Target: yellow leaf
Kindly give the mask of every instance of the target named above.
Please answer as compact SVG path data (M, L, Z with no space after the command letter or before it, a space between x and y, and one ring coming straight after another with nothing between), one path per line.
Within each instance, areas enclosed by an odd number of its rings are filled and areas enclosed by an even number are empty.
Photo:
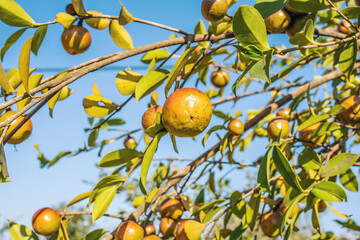
M109 26L110 22L107 18L89 18L85 19L86 22L90 27L101 30L104 29L105 29ZM87 11L87 15L100 15L98 16L104 15L100 12L91 10L93 11Z
M100 118L106 116L115 110L117 106L116 104L105 98L97 95L91 95L83 99L83 106L85 110L85 111L89 116L94 117Z
M125 25L131 22L136 19L131 15L131 14L124 6L121 2L120 3L122 7L119 17L119 24L121 25Z
M31 76L30 75L29 82L29 90L30 90L38 86L43 76L43 74L35 74ZM25 106L31 101L31 97L27 97L27 98L22 100L18 102L17 101L17 106L18 110L22 109ZM21 84L17 92L17 96L24 94L26 92L25 88L23 84Z
M74 91L69 88L67 86L63 87L60 91L60 94L58 100L59 101L65 100L65 99L71 95Z
M124 70L119 72L116 77L116 82L115 82L119 92L123 95L131 95L135 93L135 90L138 82L142 77L142 75L128 70Z
M339 212L330 206L330 204L328 204L325 200L324 202L328 208L338 216L342 218L348 219L351 215L346 215Z
M131 37L124 27L120 25L118 21L114 20L112 20L111 19L109 31L110 29L110 34L113 40L120 48L127 49L132 49L133 47L133 45Z
M72 2L75 12L79 15L85 15L86 13L86 9L85 11L84 5L82 0L72 0Z
M94 95L102 97L100 96L102 96L98 89L98 88L95 82L94 82L92 90Z
M32 36L25 42L21 50L19 58L19 71L21 79L26 91L29 92L29 82L28 84L29 78L29 71L30 57L31 47L33 36Z
M18 88L21 83L21 79L20 74L18 69L15 69L16 72L9 78L8 77L10 85L15 89ZM35 68L33 68L29 70L29 75L34 71L37 69Z
M75 17L67 13L61 12L57 14L55 18L55 21L61 24L65 29L70 27L74 22L76 19Z
M203 231L205 227L205 225L201 223L194 220L189 220L185 222L184 230L186 235L189 240L197 240L200 238L201 234Z
M2 88L7 94L13 92L14 90L14 89L10 84L7 78L4 70L2 65L1 64L0 62L0 84Z

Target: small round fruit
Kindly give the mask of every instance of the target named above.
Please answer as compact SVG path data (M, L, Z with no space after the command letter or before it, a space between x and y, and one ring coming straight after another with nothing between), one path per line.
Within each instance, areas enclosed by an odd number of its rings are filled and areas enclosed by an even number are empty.
M293 117L293 115L290 108L281 108L281 110L280 108L276 114L276 117L285 118L283 119L291 120Z
M73 55L82 53L84 52L90 47L91 43L91 36L89 31L85 28L81 26L72 26L66 29L65 29L63 33L62 34L61 39L63 47L68 53Z
M162 119L164 126L167 130L169 132L176 136L181 137L192 137L197 135L203 132L206 128L210 122L212 115L212 105L210 100L208 96L201 91L197 89L193 88L183 88L175 91L167 98L164 104L163 109Z
M237 119L232 119L229 123L227 129L228 129L228 133L231 135L242 135L244 132L244 125L241 120Z
M161 238L155 235L152 235L148 236L142 239L145 240L161 240Z
M281 215L285 214L285 213L288 208L288 206L285 206L282 202L281 205L279 207L278 211ZM292 212L289 217L290 218L291 218L300 211L300 208L298 204L296 204Z
M347 110L345 110L339 114L340 119L347 124L355 124L360 122L360 97L355 95L353 95L341 101L340 105L344 108Z
M31 119L28 119L20 128L7 142L7 143L14 144L18 144L22 142L28 138L31 135L32 131L32 123ZM26 117L23 115L21 115L10 124L10 126L6 132L6 136ZM7 111L1 116L0 117L0 122L4 121L16 113L15 111ZM1 130L4 128L0 129Z
M144 113L142 117L142 126L144 129L145 130L147 129L155 123L157 112L162 112L162 107L160 106L153 106L149 108L144 112ZM153 137L157 136L155 135L157 134L151 134L148 136Z
M77 13L75 11L73 4L72 5L71 3L67 5L65 10L67 11L65 12L71 15L77 15Z
M267 31L271 33L281 33L286 31L290 24L291 20L289 14L284 10L282 9L264 19Z
M146 235L152 235L156 233L156 230L154 225L153 224L149 224L145 226L145 231Z
M325 141L326 135L326 134L321 135L314 138L312 136L313 133L319 128L320 124L321 123L316 123L306 128L301 130L299 133L299 139L302 140L302 145L309 148L315 149L319 147L321 147L316 143L321 144Z
M286 32L289 37L293 36L300 31L304 24L307 17L307 15L303 15L305 16L297 16L293 21L292 19L291 25L287 28Z
M220 20L226 15L228 8L228 4L227 0L204 0L202 1L201 10L202 14L205 19L209 21L216 21Z
M173 236L175 233L175 231L177 226L176 221L170 218L161 218L160 225L160 231L165 239L166 238Z
M110 22L109 19L105 18L86 18L85 20L88 25L93 28L98 29L100 30L105 29L109 26ZM96 15L102 15L102 13L97 11L88 11L87 14Z
M196 46L196 48L194 50L195 55L199 54L199 52L204 48L200 45Z
M224 69L220 69L212 72L211 77L211 81L214 86L220 88L224 87L229 83L230 77L227 71L223 70Z
M124 146L127 148L131 149L135 149L137 145L137 144L136 140L132 137L127 137L124 141Z
M44 236L49 236L55 234L58 230L60 226L60 217L56 211L51 208L42 208L35 212L35 213L32 218L32 226L36 233L37 233Z
M182 216L182 215L184 211L184 207L180 201L176 199L173 199L169 198L160 203L159 212L161 216L162 217L166 217L171 218L175 220Z
M144 236L144 231L142 227L135 222L133 221L128 221L120 224L116 231L115 236L115 240L130 240L128 239L135 240L142 240Z
M185 223L189 220L183 220L179 225L176 232L176 240L188 240L188 237L186 236L185 229Z
M338 26L338 31L344 34L348 34L352 33L351 28L351 27L350 23L346 21L342 21Z
M278 139L279 137L279 135L281 139L285 139L289 136L290 132L290 125L288 121L286 119L282 118L274 118L274 119L270 121L267 127L267 132L269 137L274 140ZM281 133L281 137L280 134L280 132Z
M260 224L262 230L265 235L269 237L273 238L279 235L279 229L280 223L282 216L280 213L273 211L272 211L262 216Z

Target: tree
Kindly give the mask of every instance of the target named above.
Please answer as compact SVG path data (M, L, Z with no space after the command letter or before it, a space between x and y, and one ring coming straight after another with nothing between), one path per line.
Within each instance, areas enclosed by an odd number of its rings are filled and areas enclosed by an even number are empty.
M123 5L118 16L108 16L96 11L86 11L82 0L73 0L64 13L58 13L53 21L38 24L14 0L0 1L0 20L7 25L20 28L8 38L1 50L2 60L10 47L15 44L25 31L35 29L34 33L21 47L18 67L6 71L0 65L0 83L4 100L0 105L2 111L8 110L0 117L1 136L0 181L7 182L9 175L3 145L7 143L17 144L29 138L32 130L31 118L47 104L51 118L57 102L65 99L73 92L67 86L85 75L117 62L142 54L141 61L149 66L144 76L128 68L117 73L115 81L119 93L126 96L120 104L111 101L112 96L102 96L95 82L92 87L93 93L83 99L84 110L89 116L88 138L86 147L61 152L50 161L39 149L38 158L42 167L51 167L63 158L92 150L99 150L101 178L90 192L80 193L66 206L72 206L87 198L90 211L75 213L60 208L58 214L62 218L56 239L68 239L67 227L68 215L91 214L93 222L105 215L121 219L119 230L115 229L102 239L122 239L129 227L140 229L151 222L158 223L160 218L180 223L166 235L180 239L196 239L200 237L222 239L238 239L242 236L283 236L287 239L297 230L296 221L307 212L311 213L314 239L333 238L333 233L321 233L319 216L326 207L345 220L338 223L351 230L360 231L355 221L331 207L330 203L347 201L346 191L358 191L358 181L354 171L359 165L359 156L353 149L360 141L358 134L360 114L359 81L359 25L360 9L358 1L347 2L326 0L256 1L254 6L242 5L235 0L220 1L204 0L200 12L209 20L208 27L201 19L194 27L194 34L172 27L140 19L132 15ZM109 30L111 38L123 51L103 56L83 63L44 79L42 74L31 72L29 61L37 54L49 27L59 23L65 28L61 39L64 49L71 54L82 54L91 45L91 33L83 26ZM176 143L181 137L193 137L196 142L205 145L208 139L214 139L216 134L218 142L193 160L177 157L155 160L154 155L169 135L174 151L181 155ZM143 128L129 129L124 133L109 139L101 139L101 133L115 129L125 124L123 120L115 117L131 102L136 100L141 104L149 104L149 109L142 118ZM170 39L138 47L133 46L132 38L125 28L133 22L141 23L174 32ZM255 167L256 177L249 188L241 192L230 188L225 165L239 172ZM118 193L126 195L135 208L132 212L115 215L105 213ZM235 155L265 139L269 144L248 164L241 163ZM37 235L30 228L10 221L10 233L14 239L38 239ZM236 103L249 96L265 103L261 109L252 110ZM124 147L102 155L103 149L121 138L125 140ZM310 70L309 65L322 74L308 81L297 73ZM270 36L286 32L289 36L288 42L272 42ZM106 232L103 228L87 234L87 238L100 239ZM237 109L224 111L220 106L233 101ZM190 160L189 164L180 169L172 166L185 160ZM143 134L145 144L137 144L134 137ZM143 233L137 229L135 239L142 239ZM236 76L236 80L230 80L224 70ZM264 100L263 93L271 93L271 99ZM246 121L237 121L242 115L247 112ZM170 196L175 203L163 202ZM234 9L234 16L223 10ZM171 63L170 72L164 65ZM184 210L186 218L181 219Z

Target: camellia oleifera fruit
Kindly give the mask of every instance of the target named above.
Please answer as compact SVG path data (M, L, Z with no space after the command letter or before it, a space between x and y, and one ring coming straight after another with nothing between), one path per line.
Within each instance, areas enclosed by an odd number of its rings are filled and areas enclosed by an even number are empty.
M32 132L32 123L31 119L28 119L20 128L8 141L8 143L13 144L18 144L22 142L28 138L31 134ZM11 123L7 131L6 132L6 136L26 117L23 115L21 115ZM0 122L4 121L16 113L15 111L7 111L1 116L0 117Z
M167 131L176 136L183 137L192 137L197 135L203 132L206 128L210 122L212 115L212 105L210 100L208 96L201 91L197 89L193 88L183 88L175 91L167 98L163 106L162 117L163 124Z
M229 123L227 129L229 134L232 135L242 135L244 132L244 125L241 120L237 119L232 119Z
M222 69L218 69L218 70L213 71L211 75L211 81L214 86L220 88L224 87L229 83L230 77L227 71L226 71Z
M288 137L290 133L290 125L288 121L286 119L282 118L273 118L269 123L267 127L267 132L269 137L274 140L278 139L280 135L281 140L282 139L284 139Z
M50 208L42 208L35 212L35 213L32 218L32 226L36 233L37 233L44 236L49 236L55 234L58 230L60 226L60 217L56 211L54 209Z
M286 31L289 26L291 22L291 19L289 15L285 10L282 9L264 19L267 31L271 33L281 33Z
M66 13L67 13L74 16L75 15L77 15L74 8L73 4L69 3L71 4L67 4L66 9L65 7Z
M127 137L124 141L124 146L127 148L131 149L135 149L137 145L137 144L136 140L132 137Z
M93 28L98 29L100 30L105 29L109 26L110 22L109 19L105 18L99 18L95 17L97 18L86 18L85 20L88 25ZM90 10L92 11L88 11L87 14L94 15L102 15L102 13L101 12Z
M275 211L272 211L262 216L260 224L262 230L265 235L269 237L273 238L279 235L279 231L280 223L282 216L281 214Z
M147 224L145 227L145 231L146 235L152 235L156 233L156 230L154 225L152 224Z
M228 8L228 4L227 0L203 0L202 2L201 11L204 18L209 21L216 21L220 20L226 15Z
M174 235L176 230L177 224L174 219L163 217L165 218L161 218L160 223L160 231L165 239L166 238L167 238Z
M166 217L171 218L175 220L182 216L182 215L184 211L184 207L182 203L179 200L175 199L167 198L169 199L166 199L162 202L161 203L159 207L159 212L161 216L162 217Z
M293 117L293 113L292 113L290 108L282 108L278 110L276 114L276 117L285 118L283 119L291 120Z
M63 47L68 53L73 55L82 53L84 52L90 47L92 39L89 31L85 28L81 26L72 26L66 29L65 29L63 33L62 32L61 40Z
M155 235L149 235L151 236L146 236L146 237L142 239L144 240L161 240L161 238Z
M284 205L282 202L281 205L279 207L278 211L281 215L285 214L285 213L289 207ZM296 204L294 208L289 217L290 218L291 218L300 211L300 209L299 204Z
M144 113L142 117L142 126L144 129L145 130L147 129L155 123L157 112L162 112L162 107L160 106L153 106L149 108L148 108ZM157 134L151 134L148 136L153 137L157 136L155 135Z
M355 124L360 122L360 97L356 95L353 95L341 101L340 105L344 108L347 110L345 110L339 114L340 119L347 124Z
M313 133L318 129L321 123L316 123L306 128L301 130L299 133L299 139L302 140L301 142L303 146L314 149L319 147L321 146L317 144L321 144L325 141L326 135L327 134L320 135L322 136L313 137Z
M338 31L344 34L348 34L352 33L351 26L349 22L347 21L342 21L338 26Z
M128 221L120 224L116 231L115 236L115 240L142 240L144 236L144 231L142 227L140 225L133 221Z
M307 15L301 15L296 17L292 20L292 21L290 26L286 29L286 32L289 37L293 36L300 31L305 23L306 18L307 20Z

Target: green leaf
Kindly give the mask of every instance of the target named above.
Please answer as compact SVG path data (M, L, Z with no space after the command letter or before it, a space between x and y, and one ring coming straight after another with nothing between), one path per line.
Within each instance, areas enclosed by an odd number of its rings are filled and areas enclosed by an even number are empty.
M9 174L7 169L1 169L3 168L1 167L4 166L6 167L6 157L3 144L1 141L0 146L0 183L6 182L10 182L9 178L8 180Z
M355 192L358 192L358 182L357 178L351 169L349 169L344 173L340 174L340 181L341 183L347 190Z
M47 32L47 25L45 25L40 27L39 27L37 31L35 32L34 37L32 41L31 47L31 51L36 55L37 55L39 49Z
M222 209L226 207L225 206L221 206L223 207L216 208L208 212L204 218L202 219L202 223L206 223L207 222Z
M9 81L7 77L6 76L4 69L1 63L0 64L0 84L2 88L6 93L10 93L14 91L14 88L11 86Z
M135 90L135 96L138 101L142 98L150 93L160 86L168 75L169 71L162 69L158 69L160 70L155 70L151 71L141 78L138 83Z
M320 173L321 177L331 177L345 172L358 160L360 156L359 154L346 153L342 153L335 156L328 161L321 170Z
M257 180L260 185L261 188L269 193L270 193L269 174L271 156L272 148L270 147L265 154L261 161L260 166L257 177Z
M50 167L56 163L62 158L71 154L73 152L68 151L66 152L61 152L54 158L49 162L48 167Z
M290 37L289 42L292 44L302 46L312 44L316 44L316 43L313 38L314 33L315 29L314 23L312 19L308 19L305 24L301 31L295 34L294 36Z
M119 16L119 24L121 25L125 25L135 20L135 19L132 15L124 6L120 1L121 6L122 6Z
M84 237L83 236L82 240L100 240L103 235L108 232L108 230L102 229L97 229L89 233Z
M117 75L115 81L115 83L119 92L123 95L128 96L126 95L131 95L135 93L135 91L137 84L142 77L144 77L140 74L129 70L123 70L125 71L120 71Z
M325 120L330 118L331 116L327 114L323 114L325 115L318 115L312 116L307 120L301 124L301 125L297 127L297 132L298 132L308 127L317 123Z
M167 132L160 132L160 133L156 135L146 149L144 155L142 162L141 171L140 181L141 189L144 195L146 195L147 194L146 189L146 179L149 168L152 161L152 159L157 149L158 145L158 144L161 139Z
M104 215L106 211L109 207L114 198L117 191L117 188L111 187L109 187L107 188L96 195L93 207L92 215L92 219L93 223L99 218Z
M83 0L74 0L70 1L72 2L75 12L79 15L86 15L86 11L84 7Z
M288 1L289 0L256 0L254 6L254 8L256 8L262 16L264 19L269 16L278 11L284 7Z
M334 220L341 225L346 228L360 232L360 226L356 225L356 224L353 220L349 220L346 222L342 222L338 220Z
M250 76L252 77L259 78L264 80L269 84L271 83L270 78L270 66L272 58L273 52L275 51L271 50L266 56L265 58L260 60L259 62L258 60L250 70Z
M320 137L321 136L325 134L336 130L341 129L340 125L334 122L323 122L325 123L321 123L319 127L312 133L312 138Z
M29 82L28 84L29 76L29 72L30 56L32 41L34 36L32 36L25 42L21 50L19 57L19 71L22 82L25 88L26 92L29 92Z
M255 61L252 61L246 68L242 73L236 80L232 86L232 91L236 96L237 94L237 88L241 85L241 81L242 79L247 73L256 63Z
M225 125L217 125L212 127L211 127L205 135L202 141L203 146L205 146L205 144L207 140L211 133L212 133L218 130L223 129L227 129L223 126Z
M352 19L358 19L360 16L360 7L358 6L350 6L352 7L348 7L341 9L341 11L347 18ZM338 15L335 17L342 18L342 16L340 15Z
M99 164L100 167L112 167L121 165L126 163L130 161L135 158L142 157L143 155L142 153L137 151L133 149L121 149L109 153L104 156L101 160Z
M314 12L330 7L330 6L326 0L290 0L289 3L289 5L297 11L305 13Z
M345 43L343 47L339 49L340 53L339 60L339 66L341 70L345 75L348 80L349 80L351 75L356 61L356 57L358 53L358 47L359 49L358 43L356 39L352 40L352 41Z
M273 149L273 160L275 164L276 168L283 177L286 182L292 187L297 190L301 192L304 192L299 182L297 174L295 172L282 152L277 145Z
M167 58L171 55L170 54L167 50L163 49L154 49L156 50L152 50L145 53L141 59L142 62L148 64L154 59L158 62Z
M212 57L212 55L206 55L201 58L201 55L194 55L187 61L181 73L182 78L185 79L194 74L202 70L203 69L208 68L210 64L214 62L214 60ZM199 60L199 62L198 62L195 67L195 63Z
M176 139L175 135L174 135L170 133L169 132L170 136L172 142L173 148L176 153L178 153L178 147L177 149Z
M223 202L227 200L224 199L217 199L215 200L210 202L205 204L206 205L203 205L197 209L196 210L193 214L193 215L200 212L201 211L211 208L216 205L218 205L218 204Z
M259 193L254 193L251 197L247 206L246 211L246 222L249 226L252 231L254 227L257 220L260 204L261 194Z
M281 235L284 230L285 226L285 225L293 211L299 201L301 201L306 195L307 197L307 193L302 193L298 195L298 196L291 200L291 201L288 205L288 207L284 214L283 215L281 219L279 229Z
M121 48L126 49L132 49L133 47L133 43L130 35L125 29L122 25L120 25L118 21L114 20L111 20L109 29L110 33L112 39L115 43L117 45Z
M88 140L88 146L95 146L97 138L98 138L99 131L98 127L97 129L93 129L90 134Z
M35 74L31 76L30 75L28 82L29 85L28 88L30 90L38 86L43 76L43 74ZM28 97L24 99L16 103L19 110L21 109L29 103L32 99L31 97ZM17 91L17 96L19 96L25 93L26 91L26 90L23 84L21 84Z
M249 45L253 45L257 46L260 50L268 50L269 48L266 29L264 21L260 13L253 7L245 5L241 5L237 10L234 16L233 21L233 31L236 38L241 44L245 47Z
M19 4L12 0L2 0L0 3L0 20L4 22L4 23L8 25L17 27L28 26L32 26L36 24L34 21Z
M26 226L19 224L17 224L9 220L8 221L10 225L10 235L12 240L37 240L39 239L37 235L29 228Z
M317 184L312 187L311 193L320 199L331 202L339 201L343 201L343 200L347 201L347 196L345 192L340 186L333 182L328 181L326 182L322 182Z
M189 57L195 48L196 47L192 47L188 49L179 57L179 58L172 69L167 80L165 87L165 95L167 96L170 89L174 82L178 76L181 70L185 65Z
M318 155L314 150L309 148L305 148L299 155L298 159L298 163L303 167L307 169L312 169L316 170L320 168L321 164L321 160Z
M27 29L28 28L22 28L11 35L6 41L4 45L1 50L1 61L3 61L4 57L4 56L7 51L22 35Z
M87 192L80 194L71 200L66 206L66 208L83 200L87 198L89 198L89 197L91 193L91 191Z
M230 239L228 240L238 240L242 239L242 235L246 230L248 228L242 226L244 225L240 224L237 228L236 227L234 231L232 231L232 233L230 235Z
M207 34L206 26L205 25L202 20L198 20L200 21L196 24L194 31L194 34L200 34L204 35ZM206 41L202 41L204 42L199 42L198 44L205 48L210 44Z

